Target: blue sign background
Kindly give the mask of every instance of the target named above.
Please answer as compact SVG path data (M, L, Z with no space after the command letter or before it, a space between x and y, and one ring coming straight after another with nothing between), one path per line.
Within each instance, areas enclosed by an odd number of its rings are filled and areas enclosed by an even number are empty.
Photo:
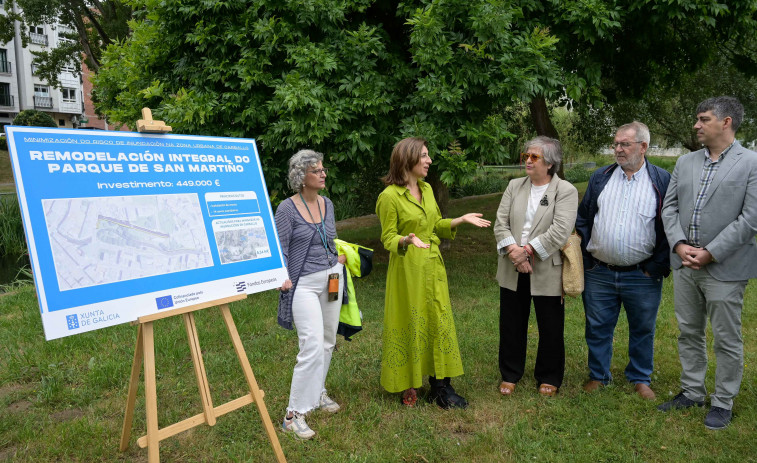
M52 312L105 301L280 268L284 265L273 220L271 207L254 140L211 137L164 135L35 128L8 126L6 130L28 239L31 258L38 266L35 276L42 312ZM181 194L197 193L214 265L208 267L60 291L42 201L58 199ZM206 192L254 191L258 199L271 256L221 265L208 210L204 202ZM45 160L45 156L36 153L55 152L92 153L93 160ZM131 182L153 182L153 186L142 185L137 188L115 188L116 184L135 184ZM210 156L221 156L233 162L210 162ZM189 165L205 170L213 169L217 172L190 172ZM85 168L86 172L63 172L67 163L72 170ZM122 166L123 172L106 172L118 164ZM147 160L161 154L164 161ZM240 217L249 217L249 212L241 211ZM180 170L181 165L185 172L166 172L166 170ZM181 157L181 162L168 159L177 156Z

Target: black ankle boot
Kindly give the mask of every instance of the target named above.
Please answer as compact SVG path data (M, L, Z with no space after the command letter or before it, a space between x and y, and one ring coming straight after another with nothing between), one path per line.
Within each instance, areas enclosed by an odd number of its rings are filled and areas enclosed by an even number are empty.
M431 386L431 390L428 396L429 402L435 402L441 409L459 408L466 409L468 404L466 400L461 396L457 394L450 384L450 378L438 379L434 377L430 377L429 380Z

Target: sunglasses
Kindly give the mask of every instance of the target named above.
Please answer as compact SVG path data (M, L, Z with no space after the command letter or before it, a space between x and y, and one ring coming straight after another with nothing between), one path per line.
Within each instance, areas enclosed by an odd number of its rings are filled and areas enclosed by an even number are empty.
M521 162L524 163L530 158L531 162L536 162L540 159L544 156L540 154L526 153L521 153L520 156Z

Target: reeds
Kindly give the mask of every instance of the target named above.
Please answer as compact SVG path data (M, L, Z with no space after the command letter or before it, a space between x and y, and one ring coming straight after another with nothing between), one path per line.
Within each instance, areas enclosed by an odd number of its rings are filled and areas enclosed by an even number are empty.
M22 220L18 201L15 195L0 195L0 256L19 256L27 253L27 248Z

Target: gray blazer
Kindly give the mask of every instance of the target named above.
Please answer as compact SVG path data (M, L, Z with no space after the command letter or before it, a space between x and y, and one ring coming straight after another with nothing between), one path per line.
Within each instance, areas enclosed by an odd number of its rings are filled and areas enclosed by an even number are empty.
M546 191L547 202L546 206L540 204L537 208L528 240L538 239L549 257L544 261L535 254L532 274L530 280L531 296L562 296L562 262L559 250L566 244L575 224L578 202L577 190L572 184L554 175ZM521 238L531 186L530 177L524 177L510 181L503 195L498 210L494 230L495 238L497 243L511 236L519 245ZM513 291L517 290L518 273L507 256L498 255L497 280L500 286Z
M702 209L700 223L700 242L712 255L715 260L704 268L715 279L721 281L739 281L757 277L757 248L754 243L757 232L757 153L742 147L737 140L723 160L710 185ZM676 243L687 240L688 230L700 184L700 177L705 161L705 149L680 156L674 169L663 205L662 217L666 234L671 248L671 266L676 270L683 266L680 257L672 250Z

